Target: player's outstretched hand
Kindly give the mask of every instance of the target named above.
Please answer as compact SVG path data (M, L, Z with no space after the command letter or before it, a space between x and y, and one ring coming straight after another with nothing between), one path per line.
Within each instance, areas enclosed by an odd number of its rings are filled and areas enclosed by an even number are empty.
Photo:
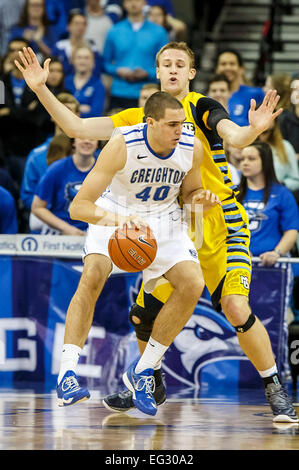
M43 67L41 67L33 50L29 47L24 47L22 51L19 51L19 60L15 60L14 62L17 67L22 73L25 80L28 86L35 92L37 91L39 87L45 84L47 80L49 72L49 64L51 60L50 58L46 59L44 63Z
M269 90L266 94L262 103L257 110L256 107L256 101L253 99L251 99L251 106L248 115L250 125L256 130L259 134L265 131L270 125L282 112L284 108L279 108L276 112L275 110L280 98L276 90Z
M221 202L217 195L216 195L209 190L203 190L199 191L193 196L191 202L192 208L196 213L196 205L202 205L204 210L207 210L217 205L221 205Z

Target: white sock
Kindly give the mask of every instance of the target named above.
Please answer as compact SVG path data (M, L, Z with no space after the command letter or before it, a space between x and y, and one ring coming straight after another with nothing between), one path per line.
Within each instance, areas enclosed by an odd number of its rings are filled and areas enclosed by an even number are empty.
M81 354L82 349L78 346L73 344L64 344L63 347L60 366L60 369L58 377L58 384L59 384L65 373L69 370L71 370L75 372L79 358Z
M158 370L161 369L162 365L162 359L154 366L154 370Z
M271 368L263 371L259 371L259 373L262 378L266 378L275 375L273 374L277 374L278 372L276 364Z
M169 346L165 346L155 340L151 336L146 347L139 361L136 366L135 371L136 373L140 373L144 370L149 368L154 369L156 365L158 365L161 361L161 360Z

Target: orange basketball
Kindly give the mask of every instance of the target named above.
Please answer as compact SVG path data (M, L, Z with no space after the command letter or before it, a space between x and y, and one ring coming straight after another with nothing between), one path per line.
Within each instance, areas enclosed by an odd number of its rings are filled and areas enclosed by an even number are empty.
M152 263L155 258L157 250L157 243L154 235L149 226L141 226L139 230L137 227L131 228L124 224L123 228L118 228L110 238L108 245L108 249L111 260L116 266L125 271L130 272L136 272L144 270Z

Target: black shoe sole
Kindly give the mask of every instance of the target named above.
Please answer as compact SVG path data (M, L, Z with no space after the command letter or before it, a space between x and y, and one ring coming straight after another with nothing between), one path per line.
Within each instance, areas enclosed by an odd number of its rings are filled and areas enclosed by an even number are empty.
M113 407L106 402L104 398L102 401L102 402L106 409L110 410L111 411L121 413L125 413L131 410L136 409L135 405L129 408L121 408ZM159 406L163 405L166 401L166 395L163 400L158 404L156 405Z

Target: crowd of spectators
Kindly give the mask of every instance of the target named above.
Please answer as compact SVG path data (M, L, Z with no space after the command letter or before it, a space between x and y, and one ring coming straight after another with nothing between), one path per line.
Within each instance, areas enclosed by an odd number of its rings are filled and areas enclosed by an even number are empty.
M0 72L4 95L0 105L0 186L8 197L1 197L1 217L10 219L12 223L1 221L1 233L38 233L39 224L32 207L40 179L50 170L51 152L55 152L61 159L75 155L75 143L71 141L72 151L65 155L67 145L57 144L57 139L62 133L29 88L14 63L21 48L31 46L42 64L46 58L51 57L47 87L65 104L82 117L95 117L131 106L137 106L153 92L159 89L155 73L155 57L158 50L170 40L186 38L186 25L176 18L171 0L16 0L12 9L10 0L0 0ZM102 145L99 144L96 157Z

